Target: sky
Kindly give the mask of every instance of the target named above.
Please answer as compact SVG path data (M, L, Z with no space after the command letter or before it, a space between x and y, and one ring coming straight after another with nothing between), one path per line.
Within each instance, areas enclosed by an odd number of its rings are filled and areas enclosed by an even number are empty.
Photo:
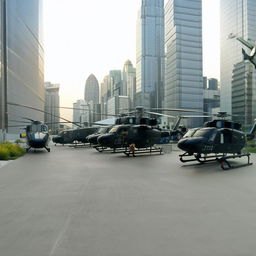
M101 84L104 76L108 74L110 70L117 69L122 69L124 64L127 59L131 60L134 66L136 66L135 60L136 54L136 29L137 13L140 7L141 0L44 0L43 16L44 24L45 77L45 81L60 84L60 104L63 106L72 106L73 102L84 97L84 89L86 80L92 72ZM219 79L219 0L202 0L203 4L203 72L205 76L212 77ZM63 115L71 117L72 113L65 113Z

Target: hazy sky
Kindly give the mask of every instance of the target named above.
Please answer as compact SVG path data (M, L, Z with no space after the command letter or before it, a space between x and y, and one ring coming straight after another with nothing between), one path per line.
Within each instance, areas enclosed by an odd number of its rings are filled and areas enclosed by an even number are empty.
M136 28L137 12L140 7L141 0L44 0L44 38L45 60L45 81L60 84L60 89L61 105L71 106L72 102L77 100L83 98L85 82L88 76L92 73L95 74L100 84L105 75L112 69L122 69L126 60L130 59L135 67L136 45ZM204 76L219 78L219 0L203 0L203 32Z

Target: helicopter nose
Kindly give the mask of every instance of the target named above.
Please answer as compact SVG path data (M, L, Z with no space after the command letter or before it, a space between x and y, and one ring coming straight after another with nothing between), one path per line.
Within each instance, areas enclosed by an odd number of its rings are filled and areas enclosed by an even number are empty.
M98 137L97 142L102 145L104 145L108 144L109 140L108 136L109 138L108 134L106 137L106 135L102 135Z
M187 152L192 153L198 152L198 147L203 143L202 139L196 138L190 138L186 139L182 139L178 142L177 146L182 150Z
M180 140L177 144L178 148L180 148L181 150L188 151L186 150L188 145L187 144L187 139L184 139Z
M88 142L92 144L97 144L97 137L99 136L93 135L94 136L90 135L87 137Z

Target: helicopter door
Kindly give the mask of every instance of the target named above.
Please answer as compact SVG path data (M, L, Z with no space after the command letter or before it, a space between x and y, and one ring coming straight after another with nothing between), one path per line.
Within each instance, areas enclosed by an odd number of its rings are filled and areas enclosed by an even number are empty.
M128 133L128 128L126 127L122 128L121 128L118 133L119 135L115 141L115 144L118 146L123 146L126 140Z

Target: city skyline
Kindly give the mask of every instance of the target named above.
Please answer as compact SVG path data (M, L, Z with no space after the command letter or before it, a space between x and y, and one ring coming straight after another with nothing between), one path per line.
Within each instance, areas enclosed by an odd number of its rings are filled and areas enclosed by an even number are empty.
M133 65L136 65L135 57L136 55L136 26L137 14L140 8L140 1L135 0L127 1L121 0L99 1L91 3L86 3L83 1L76 0L72 6L68 0L57 0L53 1L45 0L44 5L45 76L45 81L49 81L61 84L60 94L61 100L61 105L70 105L76 100L83 97L84 85L87 77L92 73L94 73L100 84L103 80L104 76L108 74L109 70L117 69L121 69L127 59L130 59ZM203 38L204 76L213 77L219 79L219 42L218 38L219 22L219 1L213 0L203 0ZM56 10L58 10L58 19L56 19ZM71 13L75 13L75 15L68 15Z

